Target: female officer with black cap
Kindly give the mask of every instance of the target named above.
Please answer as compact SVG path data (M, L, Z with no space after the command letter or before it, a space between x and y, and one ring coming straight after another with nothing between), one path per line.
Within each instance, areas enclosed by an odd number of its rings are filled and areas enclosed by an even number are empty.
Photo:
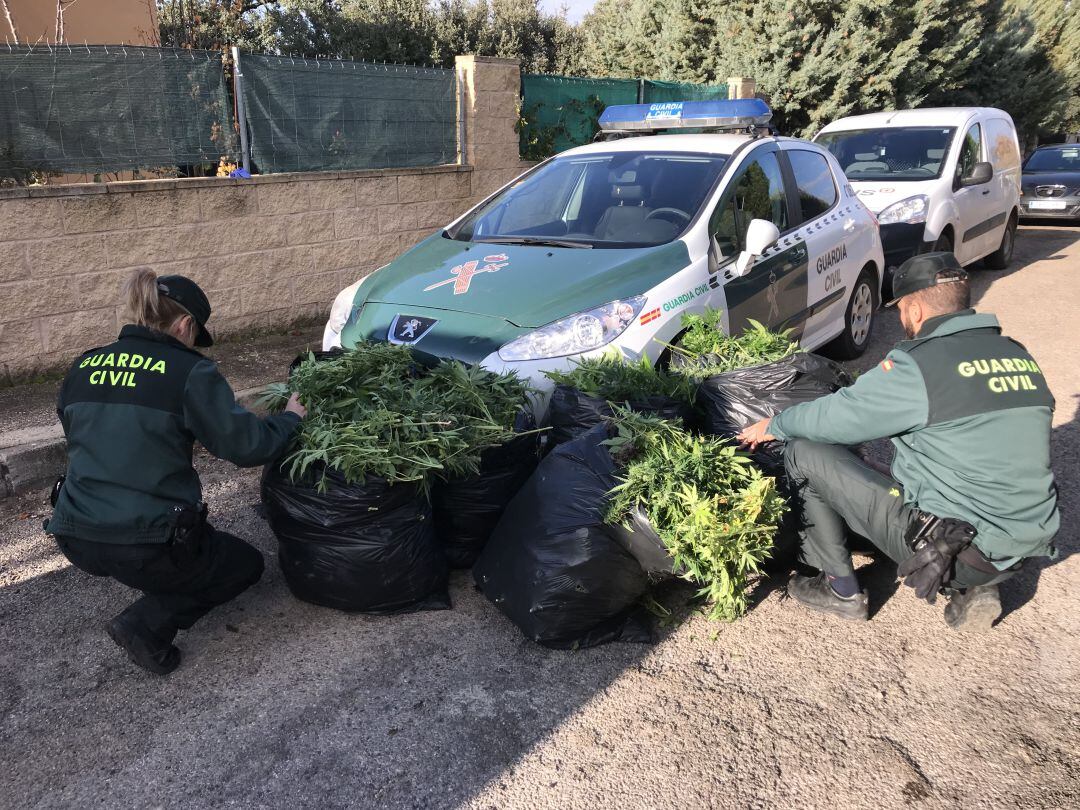
M67 438L68 468L47 528L72 564L91 574L111 577L143 592L143 596L107 624L107 633L138 664L152 672L166 675L178 666L181 652L171 643L179 629L187 629L213 608L230 600L258 581L264 568L261 554L249 544L206 523L199 477L192 465L193 442L197 440L212 454L241 466L259 466L276 458L289 443L306 411L294 395L283 414L261 419L237 404L232 390L213 363L194 349L213 344L206 326L212 308L200 287L185 276L157 276L149 269L139 269L126 282L124 292L134 323L124 326L117 341L79 356L61 386L57 410Z

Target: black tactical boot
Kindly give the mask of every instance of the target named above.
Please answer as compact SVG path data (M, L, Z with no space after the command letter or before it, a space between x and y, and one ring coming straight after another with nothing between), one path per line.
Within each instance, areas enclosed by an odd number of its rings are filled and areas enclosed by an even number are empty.
M983 632L988 631L1001 614L1001 604L998 586L994 584L971 587L962 592L957 592L952 595L944 612L945 622L954 630L970 632Z
M131 618L122 613L106 624L106 631L111 639L126 652L131 661L152 673L159 675L167 675L176 669L179 665L181 657L180 650L172 644L163 644Z
M824 572L812 577L802 576L796 573L792 575L788 585L788 594L814 611L833 614L845 619L865 622L868 618L868 599L866 591L862 591L849 598L839 597L831 587Z

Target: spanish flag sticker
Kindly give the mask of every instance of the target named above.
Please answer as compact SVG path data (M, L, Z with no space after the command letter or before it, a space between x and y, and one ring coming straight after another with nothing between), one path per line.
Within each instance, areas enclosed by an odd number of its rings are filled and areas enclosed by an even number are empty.
M641 325L647 324L659 318L661 314L660 308L656 308L641 315L639 320Z
M887 372L892 370L893 366L893 362L889 359L885 359L881 364L882 369Z

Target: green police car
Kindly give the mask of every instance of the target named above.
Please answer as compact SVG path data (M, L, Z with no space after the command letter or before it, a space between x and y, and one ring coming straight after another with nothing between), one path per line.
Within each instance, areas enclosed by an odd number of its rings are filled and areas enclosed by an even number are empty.
M774 136L762 130L771 113L759 99L608 107L601 119L603 140L562 153L534 167L451 224L338 294L324 333L324 349L375 339L414 346L431 355L456 358L497 370L514 370L543 390L552 387L542 371L567 368L577 359L617 348L629 358L657 357L680 334L682 315L708 308L723 310L725 330L741 330L751 318L776 328L792 328L808 350L830 344L839 356L854 357L865 349L880 296L883 255L876 220L855 194L829 151L805 141Z

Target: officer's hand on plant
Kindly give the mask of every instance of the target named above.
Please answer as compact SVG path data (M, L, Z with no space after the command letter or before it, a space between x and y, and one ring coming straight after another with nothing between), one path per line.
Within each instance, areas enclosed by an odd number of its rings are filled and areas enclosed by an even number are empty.
M301 419L306 418L307 412L306 408L301 404L298 393L293 392L284 410L298 415Z
M747 447L752 451L756 449L759 444L776 440L774 436L768 432L771 420L772 419L766 418L744 429L737 437L740 442L740 447Z

